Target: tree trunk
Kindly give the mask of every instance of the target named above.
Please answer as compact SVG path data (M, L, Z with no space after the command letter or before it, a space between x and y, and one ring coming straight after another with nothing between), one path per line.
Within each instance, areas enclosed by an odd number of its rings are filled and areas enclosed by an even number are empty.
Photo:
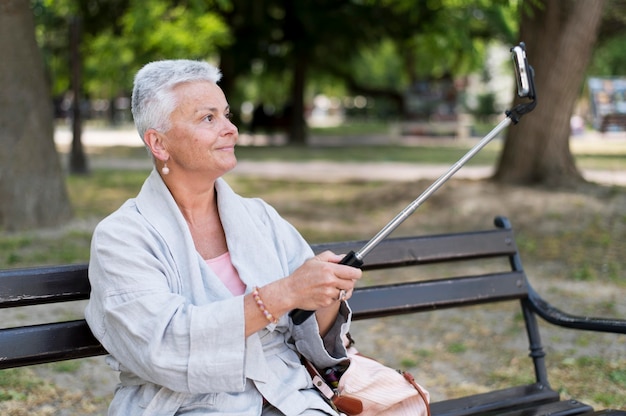
M61 166L54 144L53 110L49 87L46 83L43 61L35 39L34 21L29 0L3 0L0 4L0 89L0 141L1 145L0 158L0 230L14 231L23 229L58 225L70 219L72 214Z
M297 145L307 145L307 128L304 116L305 109L304 106L304 92L306 84L306 56L299 56L294 63L293 78L291 92L290 103L288 103L289 124L288 129L289 143Z
M85 174L89 173L86 156L82 144L82 104L82 95L81 91L82 83L82 62L80 52L81 26L80 19L76 17L71 19L69 27L70 35L70 57L71 79L71 88L73 92L72 119L72 141L69 164L69 171L73 174Z
M540 2L523 2L520 29L520 40L525 42L529 63L534 69L537 98L537 106L533 112L525 116L518 125L511 126L508 130L504 148L500 157L494 179L501 183L542 184L553 186L568 186L584 181L577 168L569 147L570 120L584 80L585 71L590 61L601 19L604 0L544 0Z

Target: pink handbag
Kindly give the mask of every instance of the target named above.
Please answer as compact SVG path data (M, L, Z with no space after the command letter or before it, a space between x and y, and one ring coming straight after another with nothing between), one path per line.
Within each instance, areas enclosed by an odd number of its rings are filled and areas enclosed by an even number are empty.
M324 378L309 362L304 363L313 378L314 384L327 399L331 401L338 411L349 416L430 416L429 402L430 398L429 394L423 387L416 383L412 375L407 372L400 372L385 366L377 361L360 354L354 347L349 347L348 351L349 363L348 367L339 378L338 383L328 382L328 374Z

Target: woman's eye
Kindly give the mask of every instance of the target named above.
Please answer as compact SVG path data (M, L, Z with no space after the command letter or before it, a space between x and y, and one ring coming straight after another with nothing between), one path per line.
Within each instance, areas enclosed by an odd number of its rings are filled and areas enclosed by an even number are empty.
M232 120L234 116L235 115L231 112L227 113L226 112L225 116L228 120Z
M213 121L213 117L214 118L212 114L208 114L210 115L205 116L204 120L208 121L209 122Z

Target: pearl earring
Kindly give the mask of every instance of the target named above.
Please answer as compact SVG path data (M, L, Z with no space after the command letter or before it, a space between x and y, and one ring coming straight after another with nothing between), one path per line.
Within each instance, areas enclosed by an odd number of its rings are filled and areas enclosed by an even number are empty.
M168 175L170 171L170 170L167 166L167 162L164 162L164 167L163 165L162 171L163 175Z

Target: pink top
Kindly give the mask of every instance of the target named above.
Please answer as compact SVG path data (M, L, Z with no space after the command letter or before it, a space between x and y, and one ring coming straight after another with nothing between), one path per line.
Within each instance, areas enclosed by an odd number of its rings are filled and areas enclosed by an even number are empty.
M237 271L232 264L229 252L227 252L217 257L206 260L207 265L213 270L223 283L230 291L234 296L240 295L245 293L246 286L241 280Z

